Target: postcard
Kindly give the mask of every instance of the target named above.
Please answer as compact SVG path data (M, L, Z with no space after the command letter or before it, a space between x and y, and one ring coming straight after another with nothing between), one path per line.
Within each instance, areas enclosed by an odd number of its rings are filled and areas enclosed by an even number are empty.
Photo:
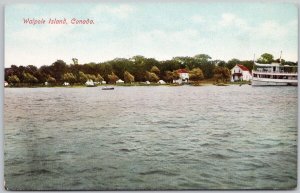
M258 3L177 1L157 2L110 2L95 3L35 4L9 4L5 8L4 147L4 181L6 190L217 190L244 190L295 189L297 185L297 146L298 38L298 7L293 3Z

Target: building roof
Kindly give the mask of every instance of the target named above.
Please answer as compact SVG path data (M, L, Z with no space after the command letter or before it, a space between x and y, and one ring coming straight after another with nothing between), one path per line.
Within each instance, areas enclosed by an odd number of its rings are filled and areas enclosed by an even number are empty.
M177 73L187 73L189 72L185 69L179 69L178 68Z
M241 70L245 71L249 71L250 70L246 67L240 64L237 64L237 65Z

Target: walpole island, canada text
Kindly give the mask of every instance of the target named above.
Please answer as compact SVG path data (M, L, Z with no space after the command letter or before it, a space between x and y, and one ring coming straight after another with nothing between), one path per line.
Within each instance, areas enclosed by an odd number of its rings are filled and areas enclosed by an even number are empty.
M67 18L59 19L53 18L45 19L43 18L39 19L31 18L33 19L27 18L28 19L23 18L23 22L24 24L35 25L54 24L52 25L61 24L63 25L72 24L78 25L82 24L84 25L95 24L94 20L88 18L86 19L76 19L78 18L66 19Z

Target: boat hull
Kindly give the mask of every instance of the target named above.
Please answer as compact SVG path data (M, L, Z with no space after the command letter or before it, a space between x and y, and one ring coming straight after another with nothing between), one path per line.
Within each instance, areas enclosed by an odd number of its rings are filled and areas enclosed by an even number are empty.
M297 86L298 84L298 80L284 79L276 79L260 78L253 78L251 82L252 86Z

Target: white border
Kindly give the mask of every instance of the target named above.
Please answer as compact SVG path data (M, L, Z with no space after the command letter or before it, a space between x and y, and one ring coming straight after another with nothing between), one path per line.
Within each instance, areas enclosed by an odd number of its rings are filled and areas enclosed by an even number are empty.
M0 85L4 85L4 29L4 24L5 16L4 9L5 5L9 4L22 3L89 3L112 2L120 2L125 1L134 2L138 2L142 1L147 2L179 2L183 2L179 0L132 0L0 0L0 62ZM4 153L4 136L3 127L4 129L3 121L3 117L4 113L3 109L4 105L4 88L5 87L1 86L0 93L0 109L1 107L0 114L0 185L0 192L9 192L4 189ZM300 53L299 48L300 42L299 33L299 29L300 13L299 15L300 2L297 0L253 0L255 1L247 0L193 0L187 0L186 3L193 2L205 2L209 3L214 2L254 2L260 2L277 3L281 2L290 3L294 3L298 8L298 64ZM298 173L297 171L298 187L293 190L242 190L238 191L234 190L218 190L196 191L183 191L186 192L207 192L211 193L228 192L249 192L253 191L258 192L264 192L275 191L279 193L294 192L298 192L300 183L299 174L299 151L298 152L298 167L297 165ZM299 113L300 108L299 101L299 96L300 92L298 88L298 111ZM299 131L298 129L298 146L297 150L299 150ZM121 191L124 192L141 192L139 191ZM116 191L100 191L103 192L118 192ZM184 192L182 191L166 191L169 192ZM21 192L19 191L8 191L13 193L16 192ZM30 192L32 191L22 191L22 193ZM299 121L300 116L298 112L298 119ZM77 191L67 191L70 192L79 192ZM167 192L165 191L155 191L158 192ZM55 191L58 192L65 192L63 191ZM85 192L91 192L89 191L82 191ZM41 192L39 191L33 191L36 192Z

